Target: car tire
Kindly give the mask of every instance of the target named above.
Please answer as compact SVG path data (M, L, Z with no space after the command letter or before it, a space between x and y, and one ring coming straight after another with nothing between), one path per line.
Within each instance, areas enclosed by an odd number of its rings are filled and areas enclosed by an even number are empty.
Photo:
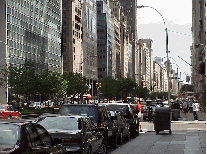
M97 152L97 154L107 154L107 144L102 142L102 143L99 148Z
M10 116L9 114L8 119L11 119L11 115Z
M91 154L92 150L91 152L91 147L89 145L87 148L87 154Z
M123 141L123 135L122 131L121 131L118 138L117 143L119 145L121 145Z
M130 132L129 130L127 137L126 136L126 141L129 141L130 139L130 135L131 137Z
M111 144L110 147L115 148L117 147L117 135L116 137L115 135L114 140Z

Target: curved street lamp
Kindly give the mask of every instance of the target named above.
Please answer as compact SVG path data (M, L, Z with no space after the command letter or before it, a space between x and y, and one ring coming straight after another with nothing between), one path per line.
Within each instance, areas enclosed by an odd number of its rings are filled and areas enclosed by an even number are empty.
M161 16L163 21L166 34L166 47L167 61L167 74L168 88L168 103L171 108L170 97L170 88L169 73L169 61L168 52L169 54L168 47L168 32L165 21L162 15L159 11L156 11L158 10L154 8L149 6L145 6L141 5L143 6L137 6L137 8L141 8L148 7L153 9Z

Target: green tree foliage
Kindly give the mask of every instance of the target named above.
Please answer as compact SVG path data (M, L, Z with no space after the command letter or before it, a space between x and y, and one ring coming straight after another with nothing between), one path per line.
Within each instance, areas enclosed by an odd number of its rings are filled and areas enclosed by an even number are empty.
M146 87L138 86L137 86L134 91L134 95L139 98L143 98L145 101L149 96L149 91Z
M37 92L37 77L35 73L35 68L34 63L29 62L25 62L25 64L20 66L19 68L11 66L8 69L8 80L9 86L10 86L13 93L25 96L25 97L29 97L29 99L34 96Z
M76 73L77 74L75 74L71 72L65 74L63 74L63 78L65 81L66 86L67 84L66 93L69 96L73 95L73 98L76 94L80 94L85 92L87 87L86 86L86 78L82 77L81 75Z
M185 92L190 91L194 91L192 86L187 84L184 85L183 84L180 91L183 93L185 90Z
M110 100L111 99L116 96L117 90L118 92L117 85L117 80L113 79L111 78L113 77L107 77L103 79L102 79L101 83L101 87L100 90L103 94L104 97Z

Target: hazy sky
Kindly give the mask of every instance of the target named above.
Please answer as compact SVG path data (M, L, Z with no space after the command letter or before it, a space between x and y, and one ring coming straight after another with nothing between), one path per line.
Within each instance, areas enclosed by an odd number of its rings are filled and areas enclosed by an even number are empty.
M191 55L190 47L192 44L191 30L192 22L192 0L137 0L138 6L144 5L145 6L149 6L154 8L161 13L159 14L153 9L148 7L137 9L138 21L138 39L147 38L151 38L153 41L153 57L157 56L166 57L166 37L164 27L163 20L161 16L162 15L166 23L168 30L169 44L168 49L170 52L169 54L170 60L173 64L173 68L177 69L178 66L179 70L179 76L181 71L181 77L185 82L185 74L191 75L191 71L190 66L183 61L177 56L179 56L189 63L191 63L190 57ZM175 32L183 33L182 35Z

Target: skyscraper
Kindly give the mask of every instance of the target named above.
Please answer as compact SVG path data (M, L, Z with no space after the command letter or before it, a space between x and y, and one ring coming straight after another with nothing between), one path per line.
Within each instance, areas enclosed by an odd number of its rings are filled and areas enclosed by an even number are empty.
M0 21L0 48L3 50L0 50L0 65L7 65L8 68L11 65L18 66L25 63L25 61L31 61L35 63L38 72L40 73L46 69L48 69L52 71L55 70L62 73L61 52L61 0L57 1L53 0L49 1L41 0L26 0L28 1L20 0L0 0L0 14L1 12ZM5 97L5 90L0 89L0 97Z

